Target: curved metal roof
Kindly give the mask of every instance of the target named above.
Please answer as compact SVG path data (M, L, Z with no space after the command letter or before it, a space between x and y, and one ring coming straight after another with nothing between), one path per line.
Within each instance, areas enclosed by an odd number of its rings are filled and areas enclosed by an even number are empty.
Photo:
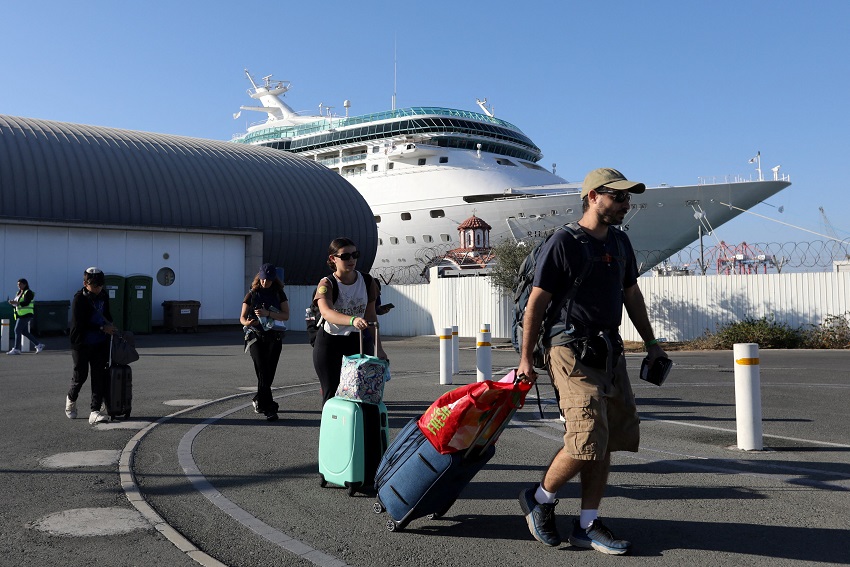
M325 262L329 241L342 234L354 240L363 254L359 266L368 270L374 261L378 238L372 210L356 189L339 175L317 163L278 150L217 141L0 115L0 218L127 225L219 229L260 228L264 235L264 260L284 267L287 284L313 284L328 272Z

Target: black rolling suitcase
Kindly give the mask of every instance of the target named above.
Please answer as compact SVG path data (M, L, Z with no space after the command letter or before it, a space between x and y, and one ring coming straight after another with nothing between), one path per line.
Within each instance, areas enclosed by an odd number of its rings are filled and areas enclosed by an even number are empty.
M110 354L107 383L107 391L105 399L107 408L108 415L112 418L123 416L125 419L130 417L132 406L132 370L128 364L119 364L113 361L114 336L110 340ZM118 340L125 341L124 337L119 336Z

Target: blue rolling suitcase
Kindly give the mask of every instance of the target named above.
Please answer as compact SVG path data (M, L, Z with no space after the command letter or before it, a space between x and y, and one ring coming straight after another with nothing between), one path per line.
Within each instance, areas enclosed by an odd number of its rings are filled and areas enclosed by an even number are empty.
M389 432L386 407L381 401L377 404L364 403L338 397L334 397L326 402L322 411L319 444L319 471L323 487L330 483L348 488L348 492L351 497L359 490L371 490L374 484L375 474L382 457L387 449Z
M387 512L391 518L387 520L386 527L389 531L401 530L412 520L423 517L435 518L443 515L448 511L465 487L477 473L495 454L495 446L489 441L483 446L474 445L467 451L441 455L419 430L416 419L412 419L401 431L387 450L376 474L375 483L378 497L373 509L377 513Z

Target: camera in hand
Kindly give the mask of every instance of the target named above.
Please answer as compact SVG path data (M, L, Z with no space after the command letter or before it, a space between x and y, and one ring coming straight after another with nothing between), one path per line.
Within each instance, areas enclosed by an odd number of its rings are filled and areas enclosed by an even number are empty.
M667 378L673 365L672 361L666 357L657 357L650 366L648 358L644 358L641 367L639 377L640 379L656 385L661 386Z

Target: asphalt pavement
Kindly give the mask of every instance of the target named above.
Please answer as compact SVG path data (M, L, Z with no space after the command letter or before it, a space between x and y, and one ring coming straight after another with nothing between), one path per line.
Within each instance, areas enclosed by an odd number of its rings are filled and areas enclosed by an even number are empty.
M534 390L498 443L496 454L443 518L414 520L404 531L388 532L385 515L373 512L374 497L320 485L317 458L321 398L305 333L287 335L275 385L282 419L270 424L249 405L256 379L236 329L202 329L200 333L154 334L136 337L141 359L133 364L134 396L131 418L93 427L87 421L90 392L87 384L79 398L79 418L69 421L62 410L72 367L66 337L48 335L44 353L0 357L0 565L257 566L392 566L597 565L625 562L633 565L762 566L850 565L850 434L846 409L850 400L850 351L761 351L759 360L764 451L742 451L737 448L733 352L670 352L676 366L661 388L637 380L640 354L626 355L642 419L640 452L615 454L601 516L617 536L634 542L631 556L616 558L564 544L552 549L531 539L517 501L520 490L536 483L563 439L547 376L539 382L544 415L541 419ZM393 376L385 391L392 436L451 386L439 385L439 346L436 337L384 338ZM578 482L562 489L556 509L559 530L566 539L578 510ZM454 386L475 381L475 354L471 339L461 339L461 372L453 377ZM518 361L512 349L496 348L491 355L497 379Z

